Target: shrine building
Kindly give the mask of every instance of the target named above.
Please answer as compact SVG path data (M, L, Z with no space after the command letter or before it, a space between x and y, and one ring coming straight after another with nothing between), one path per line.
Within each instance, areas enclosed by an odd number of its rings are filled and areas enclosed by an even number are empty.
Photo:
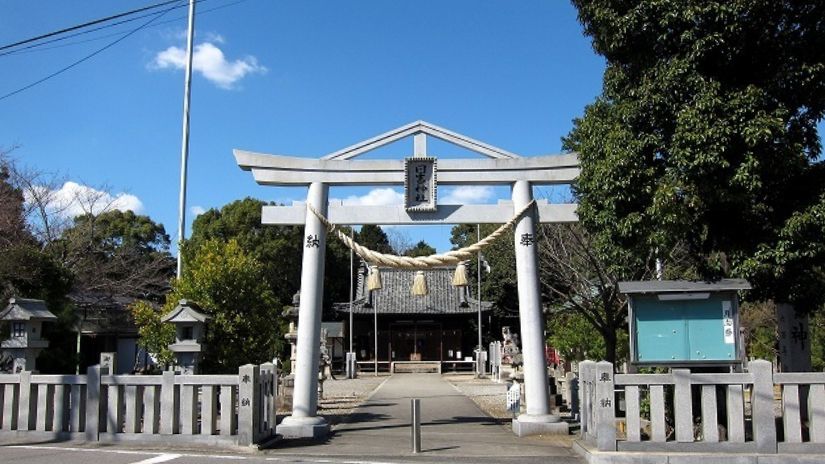
M359 270L355 297L352 303L354 352L362 369L372 370L376 352L375 329L377 325L377 353L379 370L387 370L391 362L406 361L441 361L444 371L465 368L472 369L473 352L478 342L477 321L479 302L471 296L469 286L453 286L452 281L455 268L434 268L426 271L427 295L412 295L415 270L380 268L382 288L375 290L368 290L366 272L363 266ZM350 309L350 302L334 303L334 310L348 316ZM492 307L492 302L481 301L481 312L488 312Z

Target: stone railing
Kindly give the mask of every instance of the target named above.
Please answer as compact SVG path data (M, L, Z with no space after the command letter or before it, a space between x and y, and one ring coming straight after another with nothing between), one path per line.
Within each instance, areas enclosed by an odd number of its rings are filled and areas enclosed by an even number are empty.
M614 374L611 363L586 361L579 364L583 439L592 443L601 451L727 452L768 454L783 453L825 453L825 373L774 373L770 362L758 360L750 362L746 373L692 373L686 369L673 369L669 374Z
M178 375L167 371L160 375L106 375L99 366L91 366L85 375L38 375L27 372L11 375L0 375L0 438L28 441L37 440L81 440L95 442L147 441L165 443L185 442L216 445L227 444L247 446L263 442L275 436L275 398L277 391L277 373L274 364L241 366L237 375Z

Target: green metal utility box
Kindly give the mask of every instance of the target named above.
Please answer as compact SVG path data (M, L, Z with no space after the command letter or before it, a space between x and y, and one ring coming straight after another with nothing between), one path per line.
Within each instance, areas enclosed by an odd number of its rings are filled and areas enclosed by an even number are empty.
M631 363L638 365L679 366L716 365L741 363L739 332L738 301L737 291L751 289L748 282L742 279L725 279L715 282L661 281L619 282L619 292L628 295Z

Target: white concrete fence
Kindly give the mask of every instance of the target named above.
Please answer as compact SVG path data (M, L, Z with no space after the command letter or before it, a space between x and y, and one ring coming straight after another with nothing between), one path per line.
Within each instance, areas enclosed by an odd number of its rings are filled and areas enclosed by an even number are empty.
M276 417L277 372L273 364L241 366L237 375L178 375L167 371L160 375L106 375L99 366L91 366L85 375L40 375L27 372L11 375L0 375L0 439L25 441L42 440L84 440L88 442L119 442L192 443L247 446L263 442L274 436Z
M582 438L591 442L603 451L726 452L767 454L784 453L825 453L825 373L774 373L770 362L758 360L750 362L746 373L691 373L686 369L674 369L668 374L614 374L612 363L587 361L580 363L580 396L582 411ZM616 418L616 411L624 410L624 418Z

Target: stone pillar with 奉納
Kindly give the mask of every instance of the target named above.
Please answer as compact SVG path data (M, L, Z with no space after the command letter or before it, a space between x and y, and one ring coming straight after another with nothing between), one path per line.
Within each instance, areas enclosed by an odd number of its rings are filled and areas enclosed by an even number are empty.
M536 218L535 211L528 211L516 224L514 238L515 242L520 324L526 401L526 413L520 415L512 421L513 432L519 436L542 434L568 434L568 424L561 421L559 416L553 413L551 409L544 344L544 324L538 275L538 259L536 237ZM513 186L512 193L515 212L521 210L533 200L532 187L528 181L516 181Z
M293 370L295 376L294 385L292 414L284 418L276 432L286 438L322 438L328 434L329 426L325 419L317 415L318 393L318 378L324 271L324 264L326 244L326 228L317 216L307 208L303 244L303 253L298 324L297 360ZM328 203L328 186L319 182L310 183L307 199L308 203L322 214L326 215Z

